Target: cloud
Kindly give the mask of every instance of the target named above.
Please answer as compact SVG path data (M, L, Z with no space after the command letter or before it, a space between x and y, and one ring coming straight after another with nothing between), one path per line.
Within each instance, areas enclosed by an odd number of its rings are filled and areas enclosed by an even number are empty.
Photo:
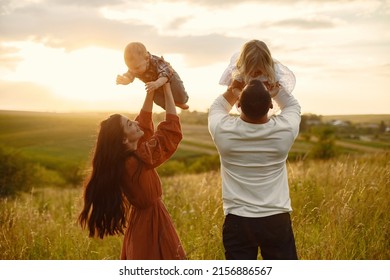
M142 41L153 54L169 57L181 76L190 95L191 109L206 110L212 96L221 90L217 82L232 53L238 50L248 40L256 38L266 42L275 58L293 70L297 78L297 85L294 92L301 102L305 111L327 113L372 112L374 107L378 111L388 111L387 83L390 75L388 18L390 2L381 1L295 0L257 1L245 0L187 1L169 0L165 1L147 0L122 1L90 0L0 0L0 74L6 73L0 80L0 109L9 109L51 111L115 109L128 110L129 104L138 110L142 105L143 85L134 85L130 88L111 88L113 74L124 65L120 53L129 41ZM5 82L4 79L26 80L36 82ZM370 105L371 100L380 100L379 104ZM364 108L354 106L355 102L364 104ZM96 65L94 70L86 66Z
M209 65L222 60L227 62L232 53L238 50L245 41L241 38L233 37L229 37L217 34L209 34L211 35L193 36L181 36L183 37L166 36L154 39L150 38L147 39L147 45L159 47L155 50L162 53L178 53L184 55L185 60L188 65L193 66Z
M22 59L17 55L18 49L15 47L11 47L5 46L0 44L0 64L1 66L10 70L14 70L16 66Z
M103 0L47 0L48 3L54 3L58 5L65 6L89 7L94 7L92 8L100 7L108 5L114 5L126 3L126 0L109 0L111 1ZM131 2L137 2L137 0L133 1Z
M3 15L0 19L0 41L16 41L31 40L56 48L62 48L69 51L93 45L97 45L108 48L121 50L129 41L141 41L154 49L157 54L172 53L182 54L189 65L194 66L213 63L221 59L225 59L245 41L241 38L224 36L220 34L214 34L195 36L188 35L179 37L160 34L153 25L140 24L134 21L121 22L104 18L97 9L83 6L79 7L73 5L61 6L34 4L31 4L15 9L10 13ZM186 19L180 18L173 19L171 24L173 28L183 23ZM61 4L64 1L56 1ZM93 3L100 3L100 0Z
M292 28L305 29L321 29L332 28L336 27L336 25L334 21L327 19L288 19L284 20L278 21L266 25L271 26L272 26Z
M221 9L239 4L253 4L253 3L257 4L261 1L257 0L242 0L238 2L237 0L212 0L214 1L206 0L186 0L185 2L191 5L203 6L212 8ZM293 5L299 3L322 3L320 4L327 3L333 3L340 2L340 0L262 0L261 3L264 4L286 4ZM184 2L181 0L169 0L164 2L179 3ZM148 0L144 1L139 1L143 3L148 2L152 3L156 1L153 0ZM348 0L345 2L351 2L358 1L360 0ZM65 1L67 0L62 0Z
M117 22L106 20L99 14L97 9L80 8L73 6L46 6L35 4L16 9L11 13L4 15L0 18L0 37L2 41L32 40L45 43L50 46L59 47L71 50L95 43L101 43L112 46L112 42L118 42L119 35L126 37L126 26ZM144 26L135 26L131 30L141 34L146 31Z
M189 17L179 17L174 19L173 19L167 27L169 29L177 29L179 28L184 24L189 21Z

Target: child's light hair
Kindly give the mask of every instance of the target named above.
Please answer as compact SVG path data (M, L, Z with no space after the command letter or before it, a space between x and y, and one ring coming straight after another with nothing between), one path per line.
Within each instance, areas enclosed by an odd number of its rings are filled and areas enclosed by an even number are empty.
M251 40L244 44L241 50L240 55L236 63L237 70L233 74L233 79L240 79L247 84L252 77L250 76L256 72L261 71L261 75L265 76L270 84L274 84L276 82L275 76L274 63L270 52L267 46L264 42L257 40Z
M127 66L130 67L136 59L145 57L146 58L148 53L146 48L142 43L138 42L130 42L125 48L124 55L124 59Z

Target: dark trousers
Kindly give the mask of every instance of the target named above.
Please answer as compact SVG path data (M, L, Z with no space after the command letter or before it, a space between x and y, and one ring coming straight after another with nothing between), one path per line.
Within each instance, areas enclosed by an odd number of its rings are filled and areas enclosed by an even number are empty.
M225 221L223 227L223 242L225 249L225 256L227 260L257 260L258 250L260 248L262 258L265 260L294 260L298 259L296 249L294 236L289 212L266 217L254 218L242 217L230 214L225 217Z
M189 98L185 89L183 82L180 77L176 71L174 71L170 81L171 90L173 97L175 103L183 104L187 103ZM164 90L162 86L155 91L154 98L154 103L165 109L165 99Z

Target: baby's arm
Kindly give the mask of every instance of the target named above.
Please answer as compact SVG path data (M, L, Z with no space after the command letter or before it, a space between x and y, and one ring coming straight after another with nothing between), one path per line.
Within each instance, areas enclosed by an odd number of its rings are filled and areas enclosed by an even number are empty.
M167 83L168 79L167 77L163 76L161 78L160 76L157 80L150 82L145 83L145 88L148 93L157 89L162 86L166 83Z
M127 85L133 82L135 78L130 72L127 72L122 75L117 75L116 82L117 86L118 84Z
M145 88L148 93L157 89L167 83L173 75L174 71L169 62L165 61L163 57L159 58L153 55L151 59L154 59L155 65L156 63L155 67L157 67L158 78L154 81L145 83Z

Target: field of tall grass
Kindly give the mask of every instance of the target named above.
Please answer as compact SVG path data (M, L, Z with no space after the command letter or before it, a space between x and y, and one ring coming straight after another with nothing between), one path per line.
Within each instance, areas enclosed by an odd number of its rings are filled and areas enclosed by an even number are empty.
M325 161L307 160L288 163L288 168L293 210L292 217L298 252L300 259L313 260L390 260L390 152L383 153L354 156L345 156ZM87 232L82 230L76 223L77 216L81 208L81 188L61 188L48 186L34 189L28 193L12 198L0 199L0 259L61 259L118 259L121 250L122 236L111 237L101 240L88 238ZM208 172L200 174L185 174L162 178L164 194L163 199L173 219L189 259L196 260L205 260L224 259L224 255L221 234L223 219L220 176L218 172Z

